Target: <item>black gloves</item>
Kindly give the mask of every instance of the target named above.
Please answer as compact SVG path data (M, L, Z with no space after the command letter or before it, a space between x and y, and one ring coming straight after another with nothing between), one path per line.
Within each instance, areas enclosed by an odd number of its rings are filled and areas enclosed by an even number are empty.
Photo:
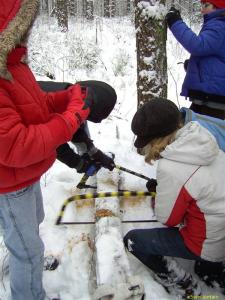
M71 168L75 168L76 169L78 173L88 173L88 176L91 176L97 172L100 168L100 166L97 166L94 161L90 158L88 154L85 154L81 156L77 154L70 148L68 144L63 144L57 148L57 159Z
M155 179L151 179L149 180L148 180L146 184L146 188L147 188L149 192L156 192L157 181Z
M102 152L103 151L97 150L97 152L96 152L92 155L91 156L91 160L92 158L95 164L108 169L111 171L114 169L115 165L114 160Z
M81 157L72 150L67 143L60 145L56 150L57 155L57 159L68 166L68 167L72 168L76 168L77 166L80 162Z
M169 28L178 20L182 20L180 13L180 11L176 9L176 8L172 6L167 14L166 13L165 19L169 27Z
M85 154L81 156L81 159L79 164L76 168L79 174L80 173L85 173L91 176L95 173L102 167L109 169L111 171L114 169L115 165L114 160L99 150L97 150L94 154L90 156L86 153Z
M91 176L95 174L100 168L100 166L97 166L94 161L90 158L88 154L84 153L80 158L80 160L77 166L75 167L78 173L85 173L89 176Z
M91 176L94 174L102 167L109 169L111 171L114 169L115 165L114 160L102 152L103 151L97 150L94 154L90 154L86 153L81 156L77 154L70 148L68 144L63 144L57 148L57 159L64 163L71 168L75 168L76 169L78 173L85 173L89 175L87 176Z
M83 155L81 157L80 163L78 164L76 168L78 173L85 173L91 176L95 173L102 167L109 169L111 171L114 169L115 165L114 160L99 150L97 150L94 154L90 156L86 153Z

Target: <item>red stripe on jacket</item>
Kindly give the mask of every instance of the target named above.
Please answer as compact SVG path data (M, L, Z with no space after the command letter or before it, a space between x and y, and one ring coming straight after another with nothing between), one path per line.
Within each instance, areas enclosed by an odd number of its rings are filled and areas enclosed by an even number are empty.
M183 227L179 230L184 240L186 246L190 251L199 256L201 256L202 247L204 242L206 238L206 221L204 215L201 211L197 204L197 202L188 192L183 186L177 198L174 206L170 215L170 216L165 225L170 227L175 226L183 221Z

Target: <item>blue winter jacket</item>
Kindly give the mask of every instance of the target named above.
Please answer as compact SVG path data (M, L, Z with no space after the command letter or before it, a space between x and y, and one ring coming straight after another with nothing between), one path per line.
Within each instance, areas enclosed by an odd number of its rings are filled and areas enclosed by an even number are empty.
M186 76L183 83L181 94L183 96L187 96L207 101L215 101L225 104L225 9L219 9L209 14L204 15L204 24L198 36L181 20L176 21L171 27L171 31L180 44L191 54L187 70Z
M187 108L182 107L180 111L184 116L184 118L185 124L191 121L196 121L199 123L213 134L216 139L219 146L221 150L225 151L225 121L220 119L211 117L209 116L198 114Z

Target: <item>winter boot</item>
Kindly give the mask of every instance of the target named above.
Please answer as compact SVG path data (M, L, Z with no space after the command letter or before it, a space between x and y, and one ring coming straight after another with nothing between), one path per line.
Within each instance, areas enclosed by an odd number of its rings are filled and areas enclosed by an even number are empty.
M58 258L54 257L53 255L49 255L49 256L44 257L44 270L48 270L51 271L55 270L58 266L59 265L59 261Z
M214 287L218 287L218 285L222 293L225 294L225 267L223 263L212 262L206 261L197 261L195 264L195 269L194 267L195 272L199 277L201 280L205 282L207 286Z
M201 294L201 288L198 283L192 276L192 275L188 273L180 267L176 261L172 259L168 260L167 259L167 263L168 273L164 274L155 274L155 278L158 282L162 284L167 291L169 293L173 295L178 295L183 299L187 299L191 297L189 296L200 296Z

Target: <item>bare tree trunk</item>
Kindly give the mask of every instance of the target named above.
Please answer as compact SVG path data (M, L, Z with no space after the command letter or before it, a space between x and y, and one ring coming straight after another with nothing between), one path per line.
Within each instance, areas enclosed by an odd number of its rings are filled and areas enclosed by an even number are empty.
M127 13L129 14L131 11L131 0L127 0Z
M110 11L110 15L111 17L115 17L116 13L116 0L111 0Z
M54 5L52 0L40 0L40 10L41 14L42 12L46 13L50 16L52 13L54 6Z
M77 12L77 0L68 0L68 9L69 15L74 16L76 16Z
M94 5L93 0L86 0L86 5L85 16L87 20L93 20L94 18Z
M40 3L40 10L41 12L46 11L47 11L47 1L45 0L41 0Z
M60 27L62 32L64 32L68 31L68 0L56 0L56 14L58 22L58 26Z
M110 0L104 0L104 17L110 17L110 10L109 6Z
M137 35L136 33L137 56L137 80L138 102L138 106L142 105L147 102L156 97L167 97L167 68L166 45L166 34L167 30L164 21L164 16L161 11L164 11L165 0L157 0L145 1L135 0L135 24ZM156 18L156 16L160 16L160 18Z
M114 17L116 12L116 0L104 0L104 17Z

